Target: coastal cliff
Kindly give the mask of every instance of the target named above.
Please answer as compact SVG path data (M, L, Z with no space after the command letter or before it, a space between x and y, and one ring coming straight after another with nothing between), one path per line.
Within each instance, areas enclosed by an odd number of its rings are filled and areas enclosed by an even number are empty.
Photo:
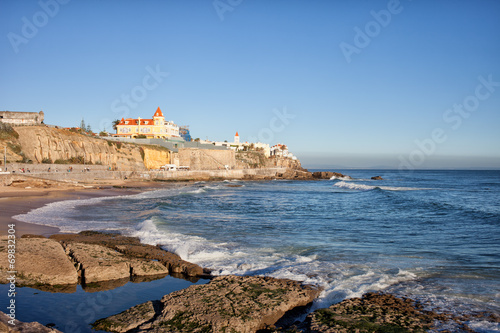
M129 170L140 171L146 169L142 156L143 154L139 146L130 144L114 143L101 139L73 132L69 130L44 126L23 126L19 127L15 127L15 133L7 137L4 136L2 142L7 148L7 160L11 162L19 161L37 163L76 164L84 164L82 163L105 165L117 170Z
M236 168L240 169L259 168L272 168L277 167L290 169L297 170L303 170L300 160L281 157L277 156L273 156L269 158L266 157L263 152L259 151L238 151L235 156L236 160Z
M254 169L284 168L292 171L280 176L280 178L301 179L313 179L302 166L299 160L275 156L267 158L262 151L255 150L251 151L209 150L181 148L177 154L161 146L118 142L83 134L74 129L70 130L61 128L45 126L21 126L13 128L8 125L2 124L0 131L0 149L6 147L7 159L8 163L18 162L23 163L47 164L49 168L53 164L73 164L99 165L107 169L122 171L136 171L157 170L165 164L172 164L175 160L181 165L190 167L191 170L222 170L226 168L239 170Z

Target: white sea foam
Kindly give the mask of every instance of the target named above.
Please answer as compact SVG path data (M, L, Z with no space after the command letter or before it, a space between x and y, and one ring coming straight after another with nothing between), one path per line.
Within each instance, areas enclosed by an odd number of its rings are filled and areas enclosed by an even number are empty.
M80 200L69 200L53 202L24 214L13 216L13 218L20 221L56 227L60 228L61 232L76 233L85 230L124 230L127 228L119 221L102 221L98 220L84 221L78 220L79 215L77 208L83 206L91 206L100 204L106 201L115 200L138 200L145 199L166 198L178 195L193 194L199 194L206 191L206 186L197 187L187 186L149 191L136 194L92 198ZM213 186L209 189L214 190L222 188L222 187ZM73 223L76 219L79 223Z
M142 242L153 245L158 245L179 255L184 259L210 269L213 275L261 275L295 280L322 287L323 291L316 301L315 308L324 307L347 298L358 297L367 292L381 290L395 283L415 279L416 275L408 271L403 270L388 272L376 267L372 267L320 261L316 255L305 256L280 252L273 248L248 248L229 243L213 243L202 237L171 232L166 225L161 224L161 220L153 218L140 223L134 231L130 232L131 236L139 237Z
M333 185L333 186L344 189L355 190L365 191L377 189L377 188L382 190L391 191L403 191L420 190L424 190L421 188L399 187L383 186L375 186L349 182L341 181L334 184Z
M107 200L124 200L124 203L117 206L129 204L125 200L148 200L160 198L162 203L170 201L169 197L180 195L196 196L226 190L228 182L199 184L146 192L130 196L98 198L83 200L71 200L54 203L20 216L23 221L59 226L66 232L76 232L87 229L102 230L118 230L125 234L139 237L143 243L159 245L168 250L179 254L182 258L213 270L214 275L234 274L239 275L264 275L279 278L287 278L321 286L323 291L313 307L317 308L328 306L344 299L360 296L368 291L387 290L396 289L400 295L428 295L433 305L439 304L435 297L443 297L429 287L428 282L422 290L421 275L417 276L417 268L402 270L393 267L399 267L393 259L388 266L378 259L359 262L348 257L346 262L339 258L329 261L315 255L301 255L285 249L275 248L270 244L263 248L239 244L235 241L217 242L197 235L182 233L187 229L171 226L156 213L135 212L133 224L124 224L119 221L79 221L77 214L80 205L97 205ZM365 191L377 189L393 191L418 190L416 188L372 186L373 182L357 179L349 181L338 180L332 185L339 189L350 191ZM480 332L495 332L494 328L485 329ZM482 322L474 322L477 327L484 326Z
M473 320L468 323L469 327L475 331L479 333L487 333L500 332L500 323L496 323L488 321L480 320L474 321L476 320Z
M329 179L332 180L340 180L349 181L353 180L352 178L348 177L341 177L333 176Z
M372 190L376 188L375 186L363 185L365 184L348 183L344 181L342 181L335 183L333 186L340 188L354 190L364 190L364 191L368 190Z

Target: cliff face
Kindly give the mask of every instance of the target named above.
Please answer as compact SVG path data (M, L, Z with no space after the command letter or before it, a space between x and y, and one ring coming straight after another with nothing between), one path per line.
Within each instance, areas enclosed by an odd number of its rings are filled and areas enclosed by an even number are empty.
M16 139L13 138L5 142L10 152L9 158L12 162L23 158L31 160L35 163L39 163L50 160L54 162L58 160L62 161L66 161L74 159L84 159L86 163L93 164L100 164L121 170L146 170L141 153L140 147L135 145L116 143L75 133L64 129L59 129L42 126L30 126L28 127L16 127L15 130L20 136Z
M143 146L142 148L144 152L144 164L147 169L158 169L166 164L170 164L171 159L171 155L169 150L162 148L151 147L147 147Z
M236 166L238 169L259 168L265 168L280 167L298 170L302 170L300 160L294 160L287 158L280 157L276 157L266 158L263 152L255 151L248 151L244 152L236 152Z
M134 171L155 170L166 164L178 164L184 166L189 166L191 170L216 170L223 169L227 166L231 169L252 169L282 167L297 170L302 170L299 160L278 157L268 158L261 151L236 152L229 150L204 150L191 148L179 149L179 153L173 153L167 149L158 146L130 144L111 141L80 134L68 130L43 126L23 126L13 128L0 128L0 154L7 146L7 160L12 163L17 161L39 163L45 163L96 164L122 171Z

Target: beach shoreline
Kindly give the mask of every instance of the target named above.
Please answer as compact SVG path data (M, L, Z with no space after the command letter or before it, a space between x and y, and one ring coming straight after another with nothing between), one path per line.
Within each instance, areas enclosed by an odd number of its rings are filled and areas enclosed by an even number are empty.
M43 188L20 188L5 186L0 187L0 222L0 236L4 236L8 234L8 225L14 224L17 238L29 234L41 235L47 237L61 232L59 228L45 225L20 221L14 218L14 216L27 213L33 210L54 202L70 200L80 200L101 197L128 195L132 195L151 190L172 186L173 183L162 183L146 181L122 181L106 184L91 184L84 186L70 186L72 185Z
M0 235L6 235L10 224L15 224L16 238L20 238L25 234L41 235L47 237L61 233L58 228L19 221L13 218L17 215L24 214L53 202L69 200L84 200L94 198L114 196L132 195L152 190L192 184L192 182L158 182L130 180L118 183L101 184L88 184L84 187L58 184L48 188L28 188L0 187L0 210L2 214L0 218ZM424 315L430 319L445 323L453 319L459 322L458 326L465 327L469 317L454 317L449 314L443 314L427 312L420 312L419 308L414 306L413 300L399 299L393 296L384 295L379 299L375 298L365 305L369 308L373 307L383 309L393 303L400 302L389 311L396 311L408 309L415 312L408 318L419 318ZM338 305L334 304L329 307L308 314L309 321L318 327L318 331L328 331L329 327L319 327L317 316L322 313L331 314L342 313L344 308L348 309L352 306L350 302L357 306L359 302L365 302L365 297L372 297L366 296L343 302ZM309 322L305 321L300 323L299 327L306 327ZM492 320L478 315L477 320ZM158 299L158 296L151 296L149 300ZM231 275L224 278L231 279ZM327 326L335 324L329 322ZM189 294L188 299L194 296ZM143 288L148 288L145 283ZM350 314L346 318L351 319ZM492 321L499 320L493 318ZM277 279L272 281L281 281ZM86 322L84 326L90 323Z

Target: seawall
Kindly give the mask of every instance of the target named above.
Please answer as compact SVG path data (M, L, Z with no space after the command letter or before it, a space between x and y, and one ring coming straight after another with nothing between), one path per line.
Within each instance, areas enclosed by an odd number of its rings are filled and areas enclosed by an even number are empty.
M32 168L30 173L20 173L17 169L15 174L1 175L2 183L6 186L10 181L25 177L34 178L73 183L91 183L103 180L109 180L130 179L156 181L182 181L199 180L240 179L263 179L267 177L275 177L277 173L283 173L288 169L284 168L241 169L229 170L202 170L180 171L110 171L101 166L88 166L91 171L82 172L83 166L81 165L74 166L72 173L67 171L68 165L62 170L55 171L56 166L55 164L49 173L47 170L50 165L44 165L42 170L35 168L31 165ZM9 171L14 170L11 167Z
M145 173L141 173L144 179L159 180L194 180L227 179L242 179L255 177L259 178L270 177L275 177L277 173L282 173L287 169L283 168L264 168L262 169L247 169L225 170L205 170L183 171L150 171Z

